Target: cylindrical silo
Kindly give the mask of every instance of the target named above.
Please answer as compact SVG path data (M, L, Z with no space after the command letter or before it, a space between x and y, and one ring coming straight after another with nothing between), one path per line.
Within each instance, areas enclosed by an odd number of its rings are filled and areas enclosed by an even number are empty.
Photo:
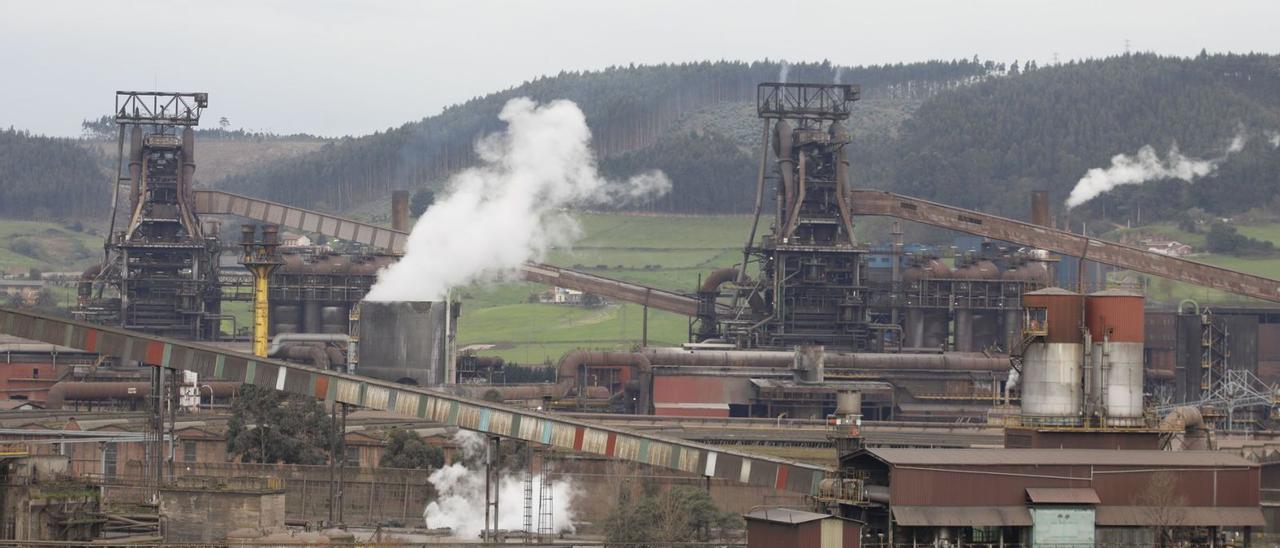
M1024 294L1023 304L1029 318L1025 328L1030 332L1041 335L1024 351L1022 377L1022 413L1025 421L1040 424L1074 425L1080 422L1082 390L1083 335L1081 331L1083 307L1083 295L1058 288L1047 288Z
M297 333L301 332L301 308L295 304L276 304L271 307L269 318L271 326L271 335L285 333Z
M1086 324L1090 333L1092 345L1092 377L1098 390L1096 397L1101 406L1098 412L1105 415L1107 426L1138 426L1142 424L1144 405L1143 395L1144 329L1144 298L1142 294L1126 290L1110 289L1088 295L1086 309Z

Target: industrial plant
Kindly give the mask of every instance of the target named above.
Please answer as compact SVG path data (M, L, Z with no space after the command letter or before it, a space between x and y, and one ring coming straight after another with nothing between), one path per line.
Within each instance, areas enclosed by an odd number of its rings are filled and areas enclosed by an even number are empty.
M766 82L755 89L759 131L757 178L742 184L755 206L739 262L711 268L680 293L533 261L518 269L523 280L688 317L688 341L678 346L641 345L628 350L583 347L562 355L552 382L505 382L502 359L458 348L457 333L469 310L453 293L438 301L366 301L381 272L404 256L411 227L408 191L391 195L390 227L193 185L199 157L195 130L211 98L206 93L117 92L117 171L104 261L77 279L73 319L0 307L0 364L35 374L7 374L9 391L42 409L0 414L6 482L0 536L15 541L193 542L233 546L354 543L348 525L411 531L436 493L420 474L388 477L364 469L386 445L370 432L397 426L440 438L450 457L464 451L452 433L472 431L487 449L482 530L475 541L597 546L553 531L552 470L605 480L624 468L662 484L706 488L743 518L746 546L1245 546L1279 530L1280 512L1268 494L1280 479L1277 399L1280 305L1220 307L1188 301L1170 310L1148 303L1142 287L1107 272L1134 271L1280 304L1280 282L1069 231L1043 191L1028 195L1024 221L850 185L851 115L861 97L858 85ZM231 462L208 408L231 406L247 384L314 400L343 427L324 465L282 468ZM967 251L903 242L906 221L975 237L981 244ZM521 526L511 527L500 461L504 449L522 454ZM285 242L285 231L345 243L335 247ZM861 226L868 217L891 217L891 231L879 235ZM230 303L251 305L251 325L235 325ZM826 460L795 458L778 448L821 450ZM108 501L135 503L135 512L107 511Z

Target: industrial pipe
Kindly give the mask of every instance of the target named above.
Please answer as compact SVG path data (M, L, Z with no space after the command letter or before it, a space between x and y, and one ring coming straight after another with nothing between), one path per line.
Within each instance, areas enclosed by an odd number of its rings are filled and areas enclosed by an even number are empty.
M1209 432L1199 409L1189 406L1182 406L1174 409L1160 421L1161 430L1169 430L1182 431L1183 439L1182 450L1209 450Z
M644 354L631 352L574 350L561 359L557 369L557 380L555 384L539 383L504 385L455 385L452 389L455 394L478 397L494 394L504 400L523 400L543 398L564 399L572 395L582 399L601 399L611 397L605 387L584 387L583 371L588 367L612 367L629 368L637 374L632 377L638 379L639 400L637 412L647 415L651 410L652 367Z
M824 366L829 369L895 370L934 370L1006 372L1010 366L1009 358L1005 356L973 353L948 352L939 354L874 353L828 354L824 356ZM737 367L763 367L788 368L794 365L795 353L788 351L733 350L729 351L709 350L692 351L674 347L644 348L643 355L648 358L650 364L732 368Z
M308 362L318 369L329 370L331 363L330 355L326 352L325 347L318 344L287 344L280 347L273 353L268 352L268 357L282 358L287 359L292 361L303 360Z
M312 343L316 342L327 343L336 343L349 344L350 336L345 334L300 333L280 333L272 338L267 353L269 356L273 356L279 351L281 346L285 343Z
M47 405L49 409L59 409L67 402L117 400L139 400L150 396L151 382L61 381L50 387L48 392ZM224 381L209 381L201 384L209 387L212 393L218 397L232 397L242 384L238 382Z
M785 120L779 120L774 127L774 152L778 162L778 168L782 184L783 196L780 209L785 216L777 220L779 226L789 226L790 211L797 192L793 169L794 160L792 160L793 142L793 133L790 124Z
M128 168L130 176L130 219L134 215L141 193L143 155L143 138L141 126L134 124L130 133L130 149L129 164Z

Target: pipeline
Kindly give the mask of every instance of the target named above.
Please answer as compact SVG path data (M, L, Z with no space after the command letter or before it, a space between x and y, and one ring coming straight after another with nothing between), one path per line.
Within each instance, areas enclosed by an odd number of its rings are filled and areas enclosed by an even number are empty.
M331 358L325 347L318 344L288 344L277 348L275 352L269 352L268 357L280 358L292 361L306 361L316 368L324 370L329 370L331 365Z
M1211 449L1208 429L1205 424L1203 417L1199 409L1189 406L1182 406L1174 409L1160 421L1160 428L1164 430L1181 431L1183 436L1181 450L1204 450Z
M337 343L348 344L350 339L349 335L343 334L299 333L281 333L273 337L267 352L268 356L274 356L276 352L280 351L281 347L284 343L292 342L313 343L317 342L324 343ZM346 359L342 360L338 360L334 363L340 363Z
M87 402L113 400L142 400L149 396L151 389L151 382L61 381L50 387L48 394L47 405L49 409L61 409L66 402ZM232 397L242 384L238 382L222 381L199 382L200 387L208 386L212 389L214 397Z
M1009 357L999 355L991 356L981 353L948 352L939 354L908 354L872 353L828 354L824 356L824 367L829 369L974 371L1007 372L1010 366ZM789 351L732 350L728 351L710 350L693 351L673 347L645 348L643 352L650 364L731 368L738 367L761 367L788 368L793 366L796 353Z
M561 359L557 369L557 382L553 384L547 383L500 385L456 385L450 389L456 394L471 397L496 397L503 400L525 400L545 398L560 400L573 396L583 401L590 399L609 399L611 395L606 387L592 386L583 386L585 369L589 367L629 368L634 372L633 380L638 380L637 390L639 394L637 412L643 414L651 413L652 371L649 361L644 354L631 352L574 350Z
M780 210L784 215L778 216L777 222L779 226L786 226L790 224L791 209L796 199L798 190L796 186L794 171L794 162L792 158L793 146L793 133L790 124L785 120L779 120L774 127L774 134L773 149L778 162L778 169L782 183L783 197L780 204Z

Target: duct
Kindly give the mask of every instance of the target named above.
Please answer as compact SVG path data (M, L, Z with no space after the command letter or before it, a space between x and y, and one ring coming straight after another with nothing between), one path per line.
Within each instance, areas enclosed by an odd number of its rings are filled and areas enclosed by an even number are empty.
M128 168L130 176L130 215L135 211L139 200L142 177L142 167L143 139L141 126L135 125L131 128L130 137L130 151Z
M47 405L49 409L60 409L67 402L118 400L142 400L150 394L151 386L150 382L120 382L98 381L85 382L73 381L61 381L51 386L48 392ZM235 394L241 383L215 380L199 383L200 387L210 386L214 397L229 397Z
M344 334L299 333L281 333L273 337L267 352L268 356L273 356L278 352L285 343L309 343L316 342L349 344L349 336Z
M287 359L292 361L305 360L315 367L321 369L326 370L330 370L330 358L324 347L319 344L288 344L280 346L275 352L269 352L268 357Z
M1007 356L978 353L949 352L938 354L899 354L877 353L825 354L823 366L827 369L900 370L944 370L1006 372L1011 365ZM794 351L720 351L706 350L692 351L671 347L658 348L646 348L643 352L651 364L662 365L716 367L726 368L745 367L791 368L795 359Z
M854 242L853 226L848 203L849 197L848 176L849 162L844 146L850 139L847 131L842 124L837 121L830 124L829 133L831 142L839 146L838 157L835 167L835 183L837 194L837 203L842 217L841 221L850 243Z
M632 369L638 382L639 401L637 412L641 414L651 413L652 369L648 360L643 354L630 352L574 350L565 355L559 362L556 384L544 383L501 385L456 385L450 388L456 394L471 397L483 398L495 396L503 400L527 400L545 398L561 400L575 395L579 400L598 399L609 399L611 395L606 387L592 386L582 387L582 371L587 367L623 367Z
M793 147L793 135L791 125L785 120L779 120L775 125L773 148L778 162L778 169L782 183L783 197L779 209L789 217L797 192L794 172ZM779 226L783 225L782 218L778 218Z
M1189 406L1182 406L1176 408L1163 418L1160 423L1160 429L1180 432L1182 436L1181 450L1205 450L1210 449L1209 436L1209 431L1205 424L1203 417L1199 409Z
M866 485L864 489L867 499L872 502L876 502L886 504L890 504L890 490L888 486L876 485Z

